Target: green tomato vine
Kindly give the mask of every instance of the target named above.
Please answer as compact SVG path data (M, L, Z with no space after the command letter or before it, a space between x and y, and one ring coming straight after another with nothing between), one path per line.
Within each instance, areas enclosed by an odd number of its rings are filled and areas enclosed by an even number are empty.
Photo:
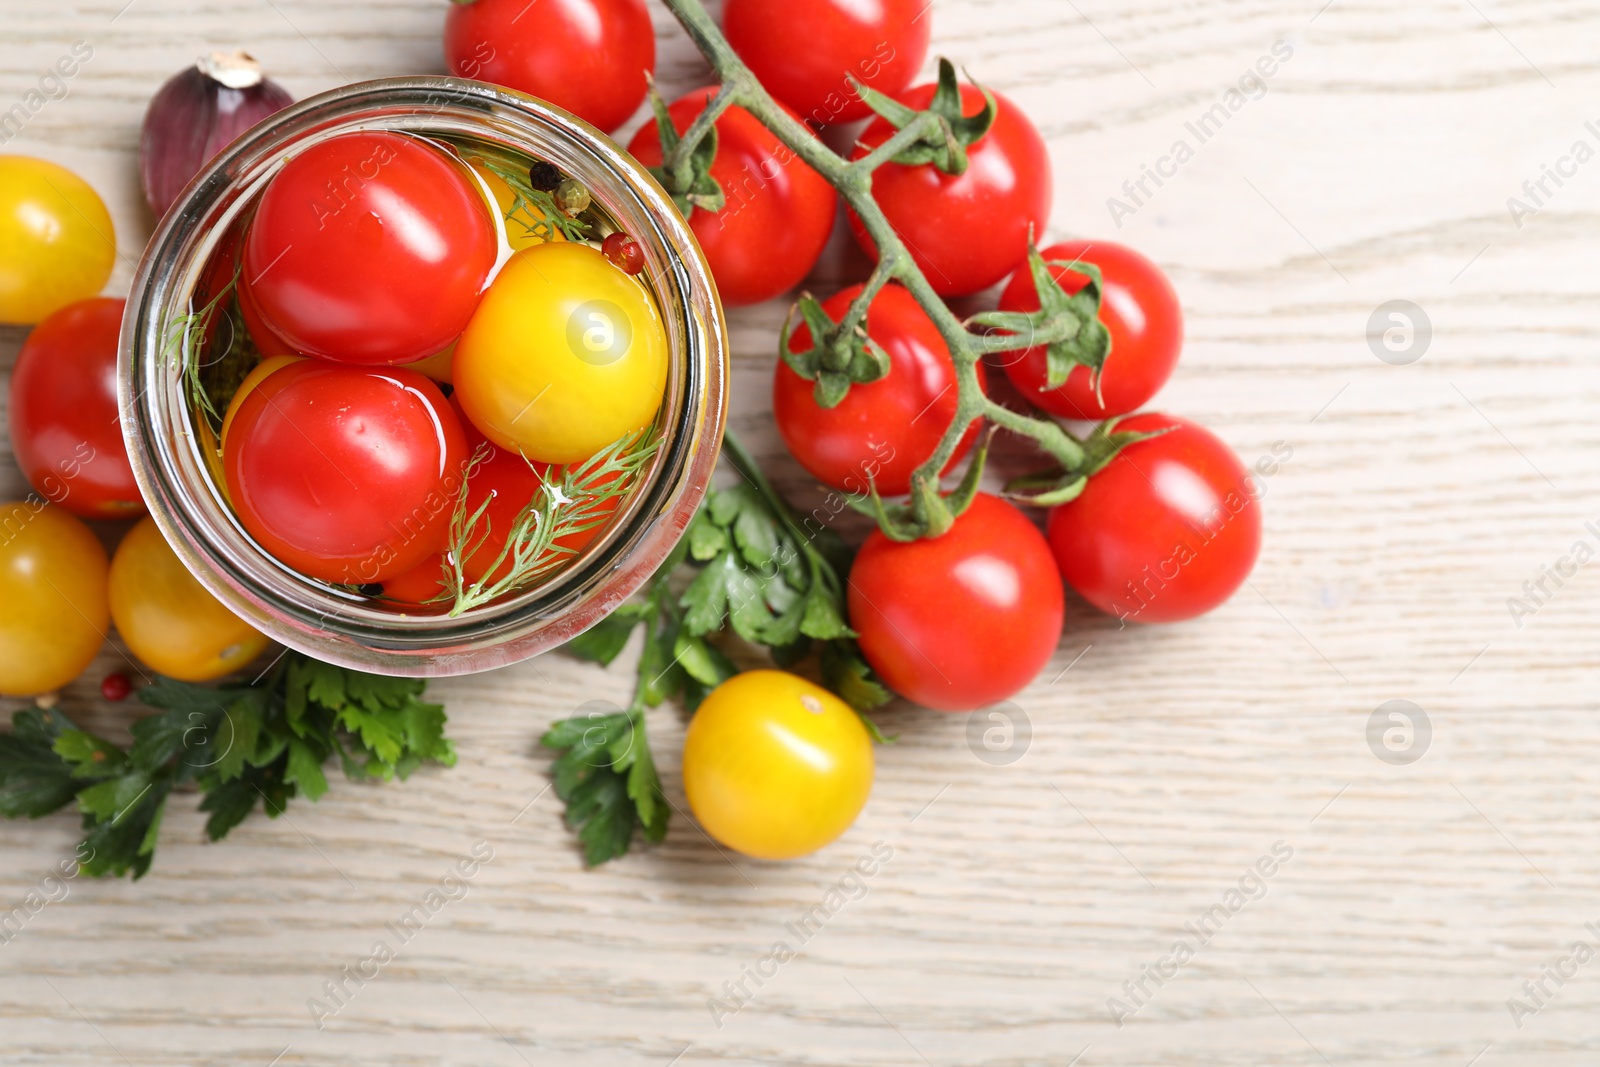
M975 115L963 115L953 65L941 59L939 88L927 110L915 112L867 86L856 86L863 99L898 130L881 145L853 162L831 150L767 92L731 47L700 0L664 0L719 77L720 89L680 138L662 121L664 160L656 174L680 205L716 195L705 186L717 118L736 105L751 113L787 147L834 186L859 219L879 251L879 261L868 284L839 324L834 324L805 296L797 308L812 334L813 350L796 355L787 351L793 323L784 330L781 353L800 374L816 382L818 403L831 407L842 399L851 384L875 380L888 372L887 363L861 328L871 299L891 280L905 287L934 322L950 351L959 387L956 413L934 452L912 475L910 501L888 505L874 492L866 505L887 535L901 541L944 534L976 493L987 449L980 448L960 486L948 496L941 491L941 476L970 426L980 420L1029 439L1056 464L1052 471L1031 477L1030 489L1049 483L1053 492L1017 498L1038 503L1068 500L1104 460L1104 445L1113 438L1112 426L1102 426L1090 440L1079 440L1054 421L1014 411L986 397L976 370L984 355L1050 345L1052 381L1074 362L1088 366L1097 379L1109 350L1109 337L1097 321L1098 284L1087 300L1068 297L1048 272L1030 261L1035 278L1050 282L1041 292L1041 311L1032 315L992 313L963 321L936 292L873 197L873 173L887 163L934 166L956 175L967 169L967 149L987 135L997 112L994 97L985 90L986 109Z

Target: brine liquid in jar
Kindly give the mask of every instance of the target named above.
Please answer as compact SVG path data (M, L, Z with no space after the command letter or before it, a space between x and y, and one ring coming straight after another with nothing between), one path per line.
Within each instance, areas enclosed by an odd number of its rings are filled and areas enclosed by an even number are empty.
M216 492L254 542L289 570L344 597L399 614L457 615L548 583L602 537L649 470L659 447L670 357L667 333L639 246L575 179L548 163L484 140L363 129L326 138L286 160L215 242L183 317L171 324L164 355L183 375L195 444Z

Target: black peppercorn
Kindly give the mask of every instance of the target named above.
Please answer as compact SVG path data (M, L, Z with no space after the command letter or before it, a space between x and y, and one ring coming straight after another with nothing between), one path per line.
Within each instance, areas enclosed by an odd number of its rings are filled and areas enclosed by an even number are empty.
M530 168L529 175L530 185L536 190L548 192L554 191L560 184L563 179L561 172L553 165L544 161L537 161Z

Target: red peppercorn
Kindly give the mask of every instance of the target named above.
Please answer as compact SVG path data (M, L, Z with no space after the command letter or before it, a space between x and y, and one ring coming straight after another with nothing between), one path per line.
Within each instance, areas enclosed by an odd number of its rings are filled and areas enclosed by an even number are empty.
M118 702L125 700L132 693L132 685L127 676L121 673L113 673L108 675L102 680L101 687L102 696L109 701Z
M607 236L602 243L602 252L609 261L630 275L636 275L642 272L645 266L645 259L642 247L626 232L618 231Z

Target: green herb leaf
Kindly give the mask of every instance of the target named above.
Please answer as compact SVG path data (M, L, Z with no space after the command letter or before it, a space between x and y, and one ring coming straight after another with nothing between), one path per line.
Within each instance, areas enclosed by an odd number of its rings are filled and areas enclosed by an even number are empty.
M315 801L329 790L322 766L336 752L354 777L403 778L424 762L453 765L456 753L444 735L445 717L442 707L422 701L425 682L376 676L320 663L295 653L286 653L281 662L252 684L210 687L162 679L140 691L140 700L158 712L131 725L132 745L126 750L76 727L57 712L29 709L14 715L12 733L0 736L0 815L38 817L77 799L85 834L82 867L85 873L142 876L151 865L167 800L175 785L194 780L202 793L200 809L208 813L207 834L216 841L261 805L274 818L298 792Z
M565 646L566 651L578 658L608 666L621 652L639 623L638 616L624 607L606 618Z
M329 789L328 781L322 769L327 754L316 751L304 741L294 740L288 744L284 781L293 785L310 800L314 802L320 799Z
M859 712L869 711L889 703L893 697L889 690L875 677L853 641L832 641L823 646L821 665L825 685ZM866 719L870 730L878 741L884 740L874 723Z
M787 318L780 334L779 349L781 358L803 379L814 382L814 400L823 409L832 409L842 402L853 383L865 384L882 379L890 373L891 365L887 352L859 324L865 317L865 307L836 324L810 293L803 293ZM810 345L801 351L795 351L791 344L798 331L795 320L797 315L802 319ZM861 293L859 300L869 304L879 288L875 286ZM858 324L845 327L851 320Z
M507 184L513 194L513 202L503 215L510 236L515 239L526 235L545 242L560 238L570 241L583 241L589 238L590 225L581 218L570 218L559 207L552 192L533 188L526 168L495 157L492 153L481 158L485 167Z
M1068 470L1057 467L1048 468L1012 479L1006 486L1006 495L1019 503L1035 506L1052 507L1075 500L1086 488L1089 479L1100 472L1127 446L1168 433L1170 428L1147 432L1117 432L1115 428L1121 420L1121 416L1102 421L1082 442L1084 457L1080 467Z
M12 733L0 736L0 815L10 818L26 817L37 818L58 810L74 799L86 782L73 774L73 765L54 751L54 744L63 734L73 729L68 721L56 711L31 708L14 713Z
M618 711L609 715L596 712L555 723L541 740L542 745L563 751L551 766L556 792L567 804L566 822L578 831L589 866L598 865L628 852L635 827L641 830L648 841L659 841L664 837L669 809L645 739L642 711Z
M689 676L708 688L712 688L738 673L737 668L724 654L706 642L703 638L692 636L685 631L680 631L675 643L674 659L682 666Z
M632 706L605 715L595 712L554 723L541 742L561 753L552 766L553 781L592 866L626 853L637 829L649 842L662 839L670 813L645 740L643 710L676 695L691 713L710 691L739 670L712 638L731 632L744 640L767 647L778 665L795 668L819 644L824 682L859 711L875 707L891 699L862 658L846 620L842 575L847 573L851 555L838 538L825 530L813 538L801 530L789 509L732 437L724 444L747 479L726 489L711 489L678 547L649 583L641 602L629 605L566 648L580 658L609 664L642 621L644 633ZM674 593L672 578L682 569L693 573L680 593ZM863 718L874 739L885 740L874 724Z
M73 729L64 732L56 738L53 748L56 754L71 765L73 777L88 779L102 779L121 775L129 763L127 755L118 747L80 730Z
M982 93L985 103L984 109L970 116L963 114L963 101L954 65L947 59L940 57L937 89L925 112L917 112L881 92L858 82L853 84L863 101L897 130L904 129L924 114L931 114L936 119L933 132L920 137L893 157L895 163L910 166L931 164L947 174L962 175L970 165L966 149L988 135L998 117L998 102L993 93L968 77L969 81Z
M139 776L138 780L144 782L122 807L112 809L107 817L98 814L111 793L120 793L135 783L109 791L95 802L96 812L86 811L83 820L85 839L79 850L80 855L87 853L88 858L80 861L80 871L91 876L132 874L134 880L142 877L150 867L162 816L171 786L170 777L165 776L153 782ZM109 781L106 786L117 784Z

